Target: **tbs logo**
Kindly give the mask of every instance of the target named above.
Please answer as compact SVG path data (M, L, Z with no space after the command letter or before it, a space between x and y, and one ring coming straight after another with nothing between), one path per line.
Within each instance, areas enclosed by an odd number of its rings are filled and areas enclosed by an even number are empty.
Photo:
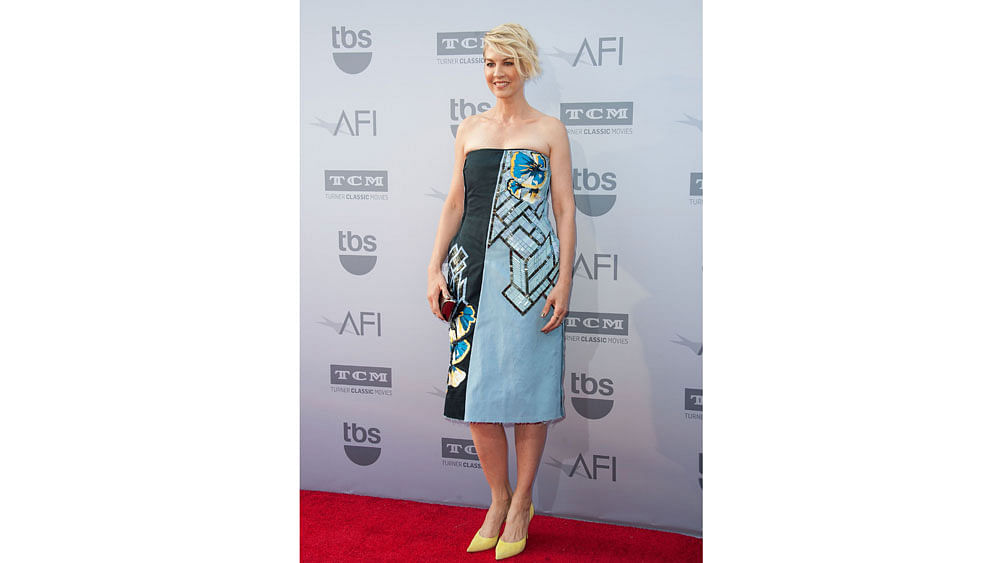
M588 419L594 420L602 418L609 414L613 406L613 399L599 397L611 397L613 393L613 380L606 378L599 379L588 377L586 373L579 373L571 372L571 389L572 393L585 396L576 396L571 398L571 403L576 411L582 416Z
M596 217L607 213L613 206L616 200L617 179L615 173L611 172L600 173L584 168L573 170L573 188L576 205L579 210L586 215Z
M371 272L375 266L378 257L373 254L361 254L361 252L372 253L377 249L376 239L374 235L360 235L349 231L339 231L339 248L341 252L339 256L341 265L350 273L360 276Z
M337 27L333 26L332 31L333 58L336 65L339 69L348 74L358 74L367 69L371 62L373 54L371 50L348 52L342 50L347 49L370 49L372 45L372 33L369 29L354 30L344 26Z
M355 423L344 422L343 427L345 444L344 449L348 458L357 465L366 466L373 464L380 457L381 447L374 446L381 443L380 429L374 427L366 428Z

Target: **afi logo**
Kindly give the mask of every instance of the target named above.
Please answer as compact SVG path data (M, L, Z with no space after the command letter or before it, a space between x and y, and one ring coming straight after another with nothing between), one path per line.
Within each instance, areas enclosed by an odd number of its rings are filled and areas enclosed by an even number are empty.
M616 200L615 192L617 187L616 176L613 172L605 172L601 174L584 168L573 170L573 187L576 205L581 212L589 216L599 216L608 212L613 206Z
M347 74L359 74L368 67L372 59L372 51L364 51L344 52L345 49L370 49L372 45L371 30L363 29L356 31L345 26L333 26L332 31L333 59L338 68Z
M581 253L575 262L573 268L573 274L575 277L578 271L582 271L584 276L588 279L593 280L598 280L600 268L609 269L613 280L618 280L618 254L613 254L597 253L593 254L593 262L588 262L589 256L585 256Z
M380 429L374 427L366 428L355 423L343 422L344 449L347 457L357 465L366 466L373 464L380 456L381 448L373 446L381 442Z
M338 231L339 239L340 261L345 270L355 275L364 275L372 271L377 261L377 256L373 254L355 254L361 251L374 252L377 248L375 235L368 235L362 236L349 231Z
M603 66L606 54L616 54L617 57L608 57L612 61L617 58L617 66L623 65L623 36L611 37L601 37L597 39L596 56L594 49L585 37L581 45L576 57L571 66L576 67L585 56L588 63L593 66Z
M594 454L591 458L591 465L588 467L587 461L581 453L578 456L569 474L570 478L576 473L578 468L581 468L583 473L587 479L596 480L599 478L601 469L611 469L611 481L616 483L616 456L610 456ZM610 465L605 464L605 462L610 460Z
M359 312L356 319L349 310L337 332L342 335L347 331L357 336L364 336L372 331L370 329L366 331L366 327L373 327L377 336L381 336L381 312Z
M317 123L312 124L325 129L332 135L345 134L348 136L360 136L363 130L370 131L370 136L377 136L376 121L376 110L355 110L351 117L345 109L341 113L336 123L330 123L316 117Z
M571 393L584 396L576 396L571 398L571 403L576 411L582 416L591 420L601 419L609 414L615 401L611 399L598 398L597 395L608 397L613 396L613 380L606 378L599 379L588 377L586 373L571 372Z

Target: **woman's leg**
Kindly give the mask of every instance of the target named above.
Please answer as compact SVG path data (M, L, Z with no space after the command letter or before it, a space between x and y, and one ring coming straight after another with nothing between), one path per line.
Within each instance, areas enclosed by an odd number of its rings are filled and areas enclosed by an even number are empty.
M533 484L547 436L547 423L517 423L515 427L515 445L517 460L517 480L507 517L503 535L501 539L506 542L515 542L525 537L527 530L529 511L532 495Z
M497 536L503 523L509 507L513 493L508 479L508 447L506 434L502 425L494 423L470 423L470 429L480 463L491 490L492 501L484 522L480 530L480 534L485 537L493 537Z

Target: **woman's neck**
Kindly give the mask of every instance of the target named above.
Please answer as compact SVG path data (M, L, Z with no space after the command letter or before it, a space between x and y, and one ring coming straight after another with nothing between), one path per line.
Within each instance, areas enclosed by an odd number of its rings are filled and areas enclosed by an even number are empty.
M531 108L522 94L516 97L504 98L497 98L497 102L493 109L493 118L502 123L509 123L515 121L521 121L527 119L531 114Z

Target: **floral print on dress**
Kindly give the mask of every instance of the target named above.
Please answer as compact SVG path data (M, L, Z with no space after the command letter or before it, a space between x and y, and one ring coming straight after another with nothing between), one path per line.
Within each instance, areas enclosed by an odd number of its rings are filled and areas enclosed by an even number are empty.
M471 343L463 337L469 333L475 320L475 310L472 306L467 304L459 315L454 318L449 328L449 338L451 345L451 364L448 375L448 386L456 387L466 378L466 372L457 366L467 357L471 349Z
M547 158L544 154L534 151L515 151L510 160L510 174L512 178L508 180L506 188L514 197L533 204L538 198L542 188L549 182L550 172Z
M457 387L466 377L466 372L465 372L456 366L451 366L449 370L448 377L448 385L452 387Z
M470 305L466 305L463 309L460 315L457 316L455 320L455 329L458 337L460 338L465 336L471 328L471 324L475 322L475 309Z

